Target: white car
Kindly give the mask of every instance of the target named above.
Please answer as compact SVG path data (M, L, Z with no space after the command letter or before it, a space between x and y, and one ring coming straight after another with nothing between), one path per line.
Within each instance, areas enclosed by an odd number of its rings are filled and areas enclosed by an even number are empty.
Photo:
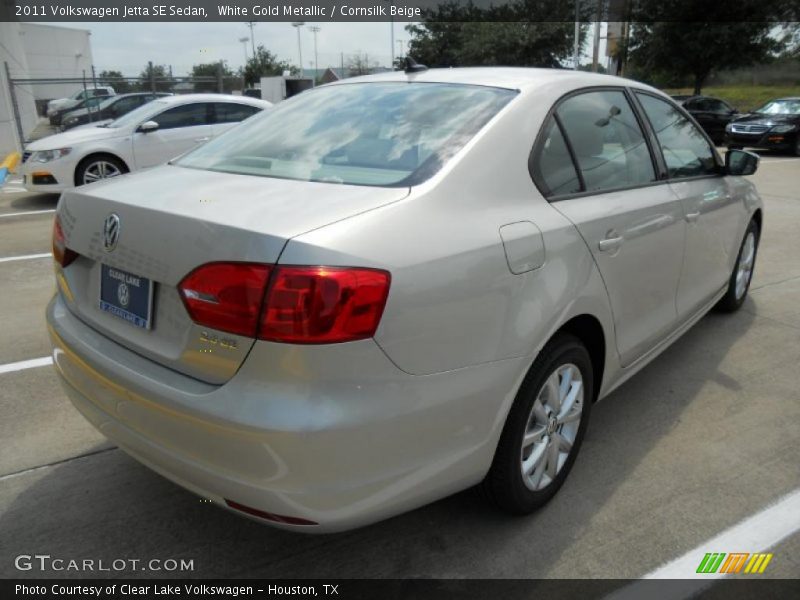
M110 86L99 86L86 89L81 89L75 92L69 97L52 100L47 103L47 116L52 118L57 112L66 110L77 105L83 100L96 97L104 98L116 95L114 88Z
M66 189L129 172L162 164L204 143L249 117L272 105L268 102L248 97L216 94L194 94L165 97L151 102L103 126L77 129L47 137L29 144L25 149L20 170L23 177L23 184L28 191L43 192L60 192Z

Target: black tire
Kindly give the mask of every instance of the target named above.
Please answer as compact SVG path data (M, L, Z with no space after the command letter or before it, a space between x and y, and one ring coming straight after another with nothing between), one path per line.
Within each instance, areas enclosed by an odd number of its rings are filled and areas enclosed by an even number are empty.
M794 147L792 153L795 157L796 156L800 157L800 133L796 133L795 136L795 142Z
M84 185L84 177L87 171L93 168L99 162L104 162L114 166L117 170L119 174L124 174L129 172L129 170L123 161L116 157L110 154L104 154L100 153L91 155L86 157L80 162L76 168L74 182L76 186Z
M591 359L584 345L574 335L558 334L545 345L533 364L523 382L507 418L490 470L482 484L483 492L491 502L504 511L512 514L521 515L529 514L549 501L562 485L574 463L587 427L593 396L594 379ZM523 438L528 429L534 402L550 376L559 368L570 363L577 367L583 381L583 393L582 412L575 438L564 463L554 478L541 489L529 489L523 478L521 464L523 457Z
M733 312L738 310L742 305L747 297L757 256L758 246L760 235L759 227L755 220L751 220L746 230L738 252L736 261L732 272L730 276L726 293L720 300L715 307L718 310L724 312ZM745 247L748 237L751 233L754 237L754 244L752 262L750 269L750 274L747 280L742 293L737 295L737 276Z

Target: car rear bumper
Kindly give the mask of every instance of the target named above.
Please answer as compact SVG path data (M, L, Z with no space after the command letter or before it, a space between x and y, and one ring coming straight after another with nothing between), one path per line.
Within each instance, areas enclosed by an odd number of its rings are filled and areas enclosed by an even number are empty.
M329 346L293 347L259 341L237 374L223 386L209 385L165 368L134 353L98 333L71 314L58 294L48 306L47 315L56 369L73 404L96 428L135 458L176 483L226 508L228 500L273 515L308 520L317 525L297 525L258 519L278 527L311 532L331 532L361 526L425 504L479 482L488 470L507 410L524 372L525 358L501 361L429 376L412 376L399 371L372 340Z

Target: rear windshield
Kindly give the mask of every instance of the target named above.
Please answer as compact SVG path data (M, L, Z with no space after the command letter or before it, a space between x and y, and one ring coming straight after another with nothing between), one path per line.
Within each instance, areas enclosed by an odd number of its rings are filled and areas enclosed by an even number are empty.
M181 158L173 163L187 167L276 178L378 186L405 186L419 183L432 175L516 95L516 91L482 86L398 82L394 83L365 83L328 86L303 93L282 103Z

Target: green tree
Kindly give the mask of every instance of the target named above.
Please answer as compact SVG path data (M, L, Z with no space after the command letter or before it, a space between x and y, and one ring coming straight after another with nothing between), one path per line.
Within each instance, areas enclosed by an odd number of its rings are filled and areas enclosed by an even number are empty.
M221 75L223 79L223 92L230 93L237 83L235 79L236 75L227 65L225 61L199 64L192 66L191 77L196 78L214 77L214 80L208 81L199 81L194 83L194 88L196 92L217 92L219 88L217 78Z
M411 37L408 54L417 61L428 66L459 66L492 65L558 67L572 57L574 45L574 3L557 0L519 0L485 8L475 6L472 2L462 3L457 0L450 0L424 12L420 23L405 26ZM580 42L585 36L585 25L580 28ZM587 11L592 3L584 2L583 6Z
M170 75L169 68L165 65L152 65L152 77L155 82L155 91L167 92L171 92L176 80ZM151 75L150 66L148 63L139 76L141 81L140 85L142 90L147 91L151 91Z
M110 70L102 70L97 77L98 85L108 85L113 87L117 94L129 93L129 92L134 91L134 86L126 80L120 71Z
M252 86L260 81L260 77L280 75L285 71L289 71L294 74L297 68L291 66L285 61L279 61L275 55L266 49L263 45L259 45L256 50L255 56L250 57L241 73L247 86Z
M713 71L747 66L768 60L780 50L782 43L771 35L775 25L775 5L761 0L706 0L700 3L695 0L641 0L633 9L632 21L637 21L632 28L631 35L625 48L631 68L628 73L660 85L678 85L690 81L696 94L700 94L704 84ZM723 15L726 21L707 21L709 15Z

